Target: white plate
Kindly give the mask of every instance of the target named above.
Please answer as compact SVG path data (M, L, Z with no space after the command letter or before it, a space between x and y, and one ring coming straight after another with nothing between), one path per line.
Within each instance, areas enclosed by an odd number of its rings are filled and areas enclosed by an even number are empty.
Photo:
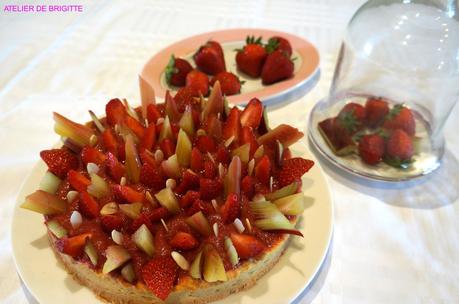
M259 280L255 286L248 290L232 295L216 303L283 303L290 302L297 298L313 279L325 258L331 238L333 223L333 212L331 195L321 167L316 160L315 165L303 178L303 190L308 199L307 207L298 226L304 235L304 239L293 236L288 248L276 266L267 274ZM70 304L93 303L103 303L87 288L79 284L68 274L57 260L49 246L42 215L19 208L25 196L35 191L46 169L45 163L39 162L25 182L18 197L13 217L11 235L14 258L19 274L32 295L41 303L61 303ZM294 155L300 155L310 159L314 159L311 153L304 148L292 150Z

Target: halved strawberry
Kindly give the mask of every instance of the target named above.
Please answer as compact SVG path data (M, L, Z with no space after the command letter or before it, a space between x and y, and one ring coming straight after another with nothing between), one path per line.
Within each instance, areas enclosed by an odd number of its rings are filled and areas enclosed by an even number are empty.
M106 128L104 132L102 134L101 140L104 147L106 151L111 152L113 155L118 156L118 145L119 147L118 141L117 141L115 136L110 128Z
M103 229L105 232L110 233L114 230L118 230L119 231L123 228L126 223L126 219L124 218L122 214L118 213L119 214L104 215L100 217L101 224Z
M196 189L199 185L199 176L191 170L187 169L189 170L184 171L182 180L180 184L176 187L175 192L179 194L182 194L189 190L194 189Z
M242 127L246 126L255 129L259 126L261 119L263 115L263 106L260 100L256 98L254 98L250 100L248 104L242 112L240 119Z
M240 204L239 200L238 195L234 193L230 193L227 197L227 198L224 204L221 208L220 210L222 219L225 224L231 223L232 222L239 216L240 210Z
M150 124L156 124L158 119L163 116L161 114L161 113L157 106L154 104L149 104L147 107L147 119Z
M239 135L241 128L240 113L239 109L236 108L238 107L233 107L230 111L229 115L225 123L224 124L222 134L224 139L226 140L234 136L234 138L233 142L237 142L239 137Z
M129 115L128 114L125 118L124 122L127 127L140 139L142 139L144 135L145 131L145 129L143 125L138 121Z
M141 139L139 150L141 152L146 149L151 151L154 146L155 146L156 142L156 128L155 124L150 124L145 130L144 135Z
M107 173L113 178L115 182L120 182L121 178L125 175L125 169L123 164L117 159L115 155L108 151L107 155L105 164L106 162Z
M288 147L296 142L303 137L304 134L297 129L289 125L281 124L258 138L258 143L261 145L272 145L276 144L276 139L282 144L284 148Z
M259 161L255 167L255 176L258 180L260 182L265 185L269 185L271 174L271 163L269 157L265 154Z
M204 163L204 169L203 176L207 178L211 178L211 179L215 177L217 173L217 168L214 162L210 160L206 160Z
M70 237L71 238L65 237L61 238L56 241L56 248L61 252L69 255L75 258L81 254L82 254L84 246L86 245L86 240L92 236L90 233L85 233L76 236Z
M105 109L106 113L106 119L107 123L111 126L114 126L115 124L119 124L123 122L125 117L128 115L125 107L121 101L117 98L110 100L107 104Z
M209 152L212 153L216 152L217 146L214 139L212 137L205 135L200 135L202 136L198 136L195 141L195 146L201 151L199 152L205 153Z
M119 196L126 201L130 203L134 203L143 202L145 197L144 193L135 190L128 186L118 185L112 185L112 189L114 193L118 196Z
M88 146L84 146L81 152L81 158L84 164L93 163L99 165L103 164L106 159L106 158L105 154L104 154L95 148Z
M220 195L223 189L222 183L218 180L204 178L200 178L200 193L201 199L208 200L214 199L215 198Z
M185 193L185 194L180 200L180 205L182 208L186 208L192 205L194 201L198 200L200 197L200 196L199 192L191 190L190 190Z
M249 158L252 158L255 152L258 148L259 146L254 133L253 134L253 129L247 126L244 126L241 131L241 136L240 145L242 145L248 143L250 144L250 149Z
M227 164L231 161L231 155L226 147L222 145L220 145L217 150L216 156L216 160L218 163Z
M203 166L202 154L201 153L198 148L194 147L192 150L191 154L190 167L194 172L199 172L202 170Z
M255 190L255 183L252 177L247 175L247 176L244 177L241 182L241 190L243 194L245 194L246 197L250 199L253 197Z
M79 211L86 217L92 219L92 218L96 218L99 214L100 207L99 206L98 202L90 195L85 190L84 192L80 192L79 197L80 197L79 204Z
M175 234L173 238L171 239L170 244L173 248L181 250L189 250L194 248L199 244L195 237L192 235L188 233L179 231Z
M163 189L165 186L166 180L161 170L157 167L150 163L146 162L142 165L140 173L140 182L145 185L154 189L157 190Z
M280 187L282 187L290 184L296 180L300 180L303 175L311 169L314 164L312 160L305 159L298 157L292 158L284 161L281 169L278 175L278 182Z
M80 192L86 191L88 186L91 184L91 181L85 176L81 173L77 171L73 170L70 170L67 175L67 178L72 188Z
M239 257L242 259L248 259L256 256L262 252L265 248L265 245L258 239L251 235L234 233L231 233L230 237L237 252Z
M76 156L71 152L64 148L59 149L44 150L40 152L40 156L47 165L50 172L51 172L60 178L64 179L70 170L78 168L78 160Z
M157 255L147 264L146 264L142 270L142 278L146 285L156 296L162 300L166 299L172 290L178 273L178 266L174 260L169 256L163 256Z
M160 143L160 147L162 151L164 154L164 156L166 159L175 154L175 150L176 146L174 142L171 139L167 138L165 139L163 139Z

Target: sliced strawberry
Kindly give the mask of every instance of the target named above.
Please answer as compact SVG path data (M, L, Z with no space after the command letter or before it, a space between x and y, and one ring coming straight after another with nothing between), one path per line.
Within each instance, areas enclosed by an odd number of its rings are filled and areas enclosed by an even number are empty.
M241 131L241 138L240 145L242 145L248 143L250 144L250 149L249 158L252 158L255 152L258 148L259 146L254 133L253 132L252 128L248 127L249 126L244 126Z
M156 296L162 300L166 300L166 299L172 290L177 277L178 271L178 266L174 260L169 256L157 256L145 265L142 271L142 278L146 285Z
M380 125L383 121L386 116L389 112L389 107L388 102L387 102L382 99L373 98L369 98L366 102L365 105L366 115L365 120L367 125L370 127L374 128Z
M176 146L174 142L171 139L167 138L165 139L163 139L160 143L160 148L164 154L164 156L166 159L175 154L175 150Z
M304 134L297 129L289 125L281 124L258 138L258 143L261 145L271 145L276 144L276 139L282 144L284 148L288 147L296 142L303 137Z
M269 185L271 174L271 163L269 157L265 154L258 162L256 166L255 167L255 176L259 182L260 182L265 185Z
M124 200L130 203L134 203L143 202L145 197L144 193L135 190L128 186L118 185L112 185L112 191L118 196Z
M234 138L233 142L237 142L239 137L239 135L241 128L240 113L239 109L236 108L238 107L233 107L230 112L228 117L225 123L224 124L222 134L224 139L226 140L234 136Z
M292 158L284 161L282 167L282 168L278 174L278 180L279 186L283 187L290 184L296 180L300 180L303 175L311 169L314 164L312 160L305 159L298 157Z
M243 111L240 117L240 119L242 127L246 126L255 129L259 126L261 119L263 115L263 106L260 100L256 98L254 98L250 100L248 104Z
M142 163L148 163L153 166L156 167L157 165L157 163L152 152L148 151L143 151L139 154Z
M196 199L192 204L191 207L186 210L186 213L189 217L197 212L201 211L205 214L203 215L210 215L215 213L215 210L210 202L204 201L200 199Z
M243 194L249 199L250 199L253 197L255 190L255 183L252 177L247 175L247 176L244 177L241 182L241 189Z
M171 95L169 90L166 91L165 100L165 112L166 114L172 122L176 122L180 119L181 115L178 108L177 104L173 97Z
M147 119L150 124L156 124L158 119L163 116L161 114L161 113L157 106L154 104L149 104L147 107Z
M92 238L90 233L85 233L79 235L68 238L69 237L64 237L56 241L56 248L61 252L69 255L75 258L81 254L88 238Z
M186 78L186 86L191 88L200 94L204 96L207 96L209 92L209 79L207 75L202 72L198 70L193 70L188 73L188 74Z
M383 128L390 129L390 130L401 129L405 131L409 136L414 136L415 132L415 120L412 111L403 105L395 105L391 110L387 116L385 122L384 120Z
M188 233L179 231L175 234L173 238L171 239L170 244L173 248L180 250L189 250L194 248L199 244L195 237L192 235Z
M78 168L78 158L71 152L64 148L59 149L44 150L40 152L40 156L47 165L50 172L51 172L60 178L64 179L70 170Z
M197 200L201 197L200 196L199 192L191 190L190 190L186 192L186 194L181 198L180 202L180 206L183 208L186 208L190 206Z
M105 154L104 154L95 148L88 146L84 146L81 152L81 158L84 164L86 165L89 163L94 163L98 165L100 165L104 163L106 159L106 158Z
M106 163L107 173L112 177L115 182L120 182L121 178L125 175L125 169L123 164L117 159L115 155L108 151L106 159Z
M222 219L225 224L228 224L232 222L239 216L240 210L240 204L239 200L238 195L234 193L229 193L231 194L228 194L227 198L223 206L221 207L220 211Z
M184 171L182 180L180 184L176 187L175 192L179 194L182 194L189 190L194 189L196 189L199 185L199 176L191 170L187 169L189 170Z
M126 219L120 214L113 214L109 215L104 215L100 217L101 224L104 231L108 233L110 233L114 230L118 230L119 231L123 228L126 223Z
M104 146L105 150L112 153L113 155L118 156L118 147L119 145L117 141L115 136L110 128L106 128L104 132L102 134L102 145Z
M142 165L140 173L140 182L145 185L154 189L157 190L163 189L165 186L166 180L161 170L151 163L146 162Z
M67 178L72 188L80 192L86 191L88 186L91 184L91 181L85 176L81 173L77 171L73 170L70 170L67 175Z
M220 195L223 189L222 183L218 180L204 178L200 178L200 195L201 199L206 200L210 200L215 198Z
M204 125L205 125L205 130L207 134L217 139L220 139L222 134L222 124L221 120L217 118L216 114L212 114L207 117L207 118Z
M123 104L120 100L116 98L117 99L113 99L108 102L105 109L106 113L106 117L107 123L111 126L122 123L127 115L128 115L126 109Z
M155 231L155 229L153 225L154 223L159 221L162 219L166 219L171 215L168 210L164 207L160 207L150 211L146 212L142 212L139 217L132 222L129 228L129 232L131 233L135 232L138 228L144 224L145 224L150 231Z
M155 124L150 124L146 129L144 133L144 135L141 139L139 150L141 152L148 149L150 152L155 145L156 143L156 128Z
M209 152L212 153L216 152L217 146L214 139L212 137L205 135L200 135L202 136L198 136L195 141L195 145L199 150L201 153L205 153Z
M79 209L80 212L86 217L91 219L94 218L98 217L100 208L98 202L90 195L87 192L83 191L85 192L80 192Z
M227 164L231 161L231 155L226 147L222 145L220 145L217 150L216 156L216 160L218 163Z
M190 168L195 172L199 172L202 170L203 166L202 154L201 153L198 148L194 147L192 150L191 155Z
M204 163L204 170L203 175L205 178L209 178L211 179L215 177L217 173L217 168L214 162L210 160L206 160Z
M235 233L231 233L230 237L239 257L242 259L248 259L256 256L261 253L265 249L265 245L258 239L251 235L241 234Z

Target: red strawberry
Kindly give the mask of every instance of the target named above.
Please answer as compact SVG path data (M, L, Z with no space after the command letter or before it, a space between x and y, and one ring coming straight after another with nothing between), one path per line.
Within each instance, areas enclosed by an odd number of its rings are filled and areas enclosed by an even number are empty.
M80 192L79 198L80 196L79 205L79 211L86 217L91 219L92 218L96 218L99 214L100 207L99 206L98 202L90 195L87 192L83 191L85 192Z
M365 106L366 118L366 123L369 127L373 128L379 126L383 121L386 116L389 112L389 106L387 102L381 99L371 98L369 98L366 102Z
M104 215L100 217L101 225L105 232L110 233L114 230L116 230L120 231L124 226L126 222L125 218L120 214L112 214L110 215Z
M175 148L176 148L175 144L171 139L167 138L160 142L160 147L162 151L164 154L164 156L166 159L175 154Z
M242 50L238 50L236 57L236 61L238 69L248 75L255 78L260 76L262 69L264 63L267 55L265 48L261 45L261 37L257 38L256 40L254 36L248 36L246 39L246 44Z
M199 192L191 190L190 190L186 192L186 194L181 198L180 202L180 206L183 208L186 208L190 206L197 200L201 197L200 196Z
M241 182L241 189L244 194L250 199L253 197L255 190L255 185L254 181L252 177L247 175L247 176L244 177Z
M349 134L353 134L357 131L361 129L364 125L366 117L366 112L365 107L357 103L352 102L345 105L338 114L337 118L340 124L346 129Z
M125 107L122 103L118 98L109 101L106 106L105 111L106 109L106 119L107 123L111 126L114 126L115 124L119 124L124 121L124 118L128 115Z
M227 140L233 136L234 136L234 138L233 142L237 142L239 137L240 129L241 131L240 112L236 107L233 107L230 112L228 117L225 123L224 124L222 132L223 139Z
M347 129L343 127L342 123L335 117L329 118L322 121L318 124L319 130L322 135L325 139L327 143L332 149L335 154L340 155L345 155L349 153L354 151L355 143L351 135Z
M194 248L199 244L195 237L192 235L188 233L179 231L175 234L173 238L171 239L170 244L173 248L181 250L189 250Z
M117 159L115 155L108 151L106 159L106 164L107 172L116 182L120 182L121 178L123 177L125 173L125 169L122 163Z
M106 159L106 156L101 152L95 148L88 146L84 146L81 152L81 158L84 164L93 163L99 165L103 164Z
M143 267L142 272L142 278L146 285L156 296L162 300L166 299L172 290L177 277L178 271L178 266L174 260L169 256L162 256L156 255L154 259L150 260L150 262Z
M186 78L186 86L192 88L196 93L204 95L202 96L207 96L207 95L209 91L209 79L207 75L202 72L198 70L191 70L193 71L189 72Z
M221 208L220 210L222 219L225 224L231 223L232 222L239 216L240 210L240 203L238 197L238 195L234 193L229 193L231 194L228 194L227 198L224 204Z
M258 239L251 235L234 233L231 233L230 237L235 248L238 254L241 259L248 259L256 256L262 252L265 248L265 245Z
M216 160L218 163L227 164L231 161L231 156L229 152L224 145L220 145L217 150L216 156Z
M386 143L385 156L385 162L393 166L398 167L406 167L411 161L414 151L413 143L411 138L404 130L400 129L395 129L390 135Z
M185 86L187 74L193 69L189 62L183 59L179 58L175 58L172 54L171 57L165 70L165 74L167 83L174 86Z
M220 82L222 94L226 95L227 96L234 95L240 93L241 85L241 83L238 77L234 74L233 73L224 71L217 74L213 77L210 83L212 87L216 81Z
M242 127L246 126L250 127L254 129L258 128L260 122L263 115L263 106L259 99L255 98L254 98L250 100L248 104L242 112L241 116L240 117Z
M76 257L80 255L83 251L83 249L86 244L86 240L91 237L91 233L86 233L71 237L64 237L56 241L56 247L59 251L69 255L75 258Z
M139 139L142 139L144 135L145 129L143 125L138 121L129 115L128 114L125 118L124 123Z
M198 199L194 201L191 207L186 210L186 213L189 217L197 212L201 211L206 215L214 214L215 212L215 210L210 202L204 201L200 199Z
M288 78L293 75L294 67L293 61L282 51L278 50L273 52L267 56L261 72L262 83L266 85L274 83Z
M384 139L380 135L376 134L369 135L365 135L360 139L358 147L360 157L361 157L364 162L371 165L375 165L381 161L384 153L384 145L385 147Z
M216 176L217 172L217 167L214 162L210 160L206 160L204 163L204 169L203 176L207 178L213 178Z
M248 143L250 144L250 158L252 158L253 154L254 154L258 147L258 143L252 129L249 127L246 126L242 128L241 134L241 138L240 145L242 145Z
M261 145L275 145L277 140L282 144L284 148L288 147L296 142L303 137L304 134L297 129L289 125L281 124L276 127L258 138L258 143Z
M44 150L40 152L40 156L47 165L50 172L51 172L60 178L64 179L70 170L78 168L78 160L76 156L71 152L66 149L62 148L59 149Z
M107 128L102 134L102 145L104 146L105 150L112 153L116 156L118 156L118 143L115 137L115 136L110 128Z
M300 180L303 175L310 170L310 169L315 163L311 160L305 159L298 157L292 158L284 161L281 169L278 175L278 182L281 187L291 184L294 180Z
M67 178L72 188L80 192L86 191L88 186L91 184L91 181L85 176L81 173L77 171L73 170L70 170L67 175Z
M255 176L258 180L260 182L266 185L269 185L271 174L271 163L269 157L266 155L264 155L255 167Z
M142 212L137 219L134 220L131 224L129 228L129 233L134 233L138 228L144 224L146 225L148 229L152 232L155 231L153 224L154 223L159 221L162 219L166 219L171 215L165 207L160 207L148 212Z
M163 189L165 186L166 180L164 176L160 170L152 164L150 163L144 163L141 168L140 175L140 182L145 185L154 189L157 190Z
M403 105L395 105L386 118L384 122L383 127L384 128L392 130L397 129L401 129L405 131L409 136L414 136L415 132L415 122L413 114L410 109L409 109Z
M145 130L144 135L141 139L139 150L142 151L146 149L151 151L154 146L155 146L156 142L156 128L155 124L150 124Z
M205 178L201 178L200 181L200 195L201 199L206 200L210 200L215 198L220 195L223 189L222 184L219 180L209 179Z
M276 36L273 37L271 37L268 41L268 43L265 48L266 48L267 53L271 53L277 50L283 51L289 58L292 54L292 48L288 40L282 37Z
M203 168L202 155L198 148L196 147L195 146L192 150L191 154L190 167L194 172L200 172L202 169Z
M225 63L222 48L217 42L213 41L209 41L209 42L201 46L198 50L193 56L194 61L199 69L204 72L211 75L215 75L222 71L226 71Z
M183 194L184 193L188 190L195 189L199 186L199 176L191 170L189 169L183 173L183 177L181 183L176 187L175 192L179 194Z
M216 152L217 146L213 138L209 136L205 135L200 135L202 136L198 136L195 141L195 145L199 150L202 153L206 153L208 152L212 153Z
M197 103L199 101L196 101L195 97L199 97L199 92L197 92L194 88L185 86L185 87L180 88L177 92L174 97L174 99L180 112L184 112L186 105L192 105Z
M156 124L157 120L161 117L162 117L161 113L157 106L154 104L149 104L147 107L147 119L150 124Z
M222 134L222 124L221 120L217 118L217 115L213 114L209 114L209 115L206 119L204 125L204 130L206 131L207 135L211 136L217 139L220 139Z
M115 194L120 197L126 201L130 203L134 203L143 202L145 197L144 193L137 191L132 188L128 186L118 185L112 185L112 189Z

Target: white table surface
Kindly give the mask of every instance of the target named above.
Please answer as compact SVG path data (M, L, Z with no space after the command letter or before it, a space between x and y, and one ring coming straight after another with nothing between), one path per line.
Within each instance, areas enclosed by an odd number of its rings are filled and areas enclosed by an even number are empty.
M3 13L3 5L15 3L2 1L0 18L0 205L0 303L36 303L21 282L13 263L10 235L11 218L21 184L39 158L38 152L53 145L58 140L53 131L52 111L60 112L76 120L86 120L88 107L102 115L106 101L113 97L126 97L134 102L139 100L137 75L145 61L156 52L173 42L194 34L219 29L242 27L260 27L290 32L306 38L317 46L321 55L321 80L309 94L297 101L270 113L270 120L275 123L287 120L301 129L305 127L308 112L316 101L327 94L340 41L347 22L362 2L358 0L347 1L331 0L309 1L165 1L75 1L68 4L83 4L83 13ZM448 148L443 166L430 177L413 182L394 185L367 182L350 178L324 165L334 199L335 213L334 235L329 253L319 274L298 303L459 303L459 214L458 204L459 190L459 164L455 155L459 153L459 110L456 106L445 128L445 135ZM20 1L31 5L35 1Z

